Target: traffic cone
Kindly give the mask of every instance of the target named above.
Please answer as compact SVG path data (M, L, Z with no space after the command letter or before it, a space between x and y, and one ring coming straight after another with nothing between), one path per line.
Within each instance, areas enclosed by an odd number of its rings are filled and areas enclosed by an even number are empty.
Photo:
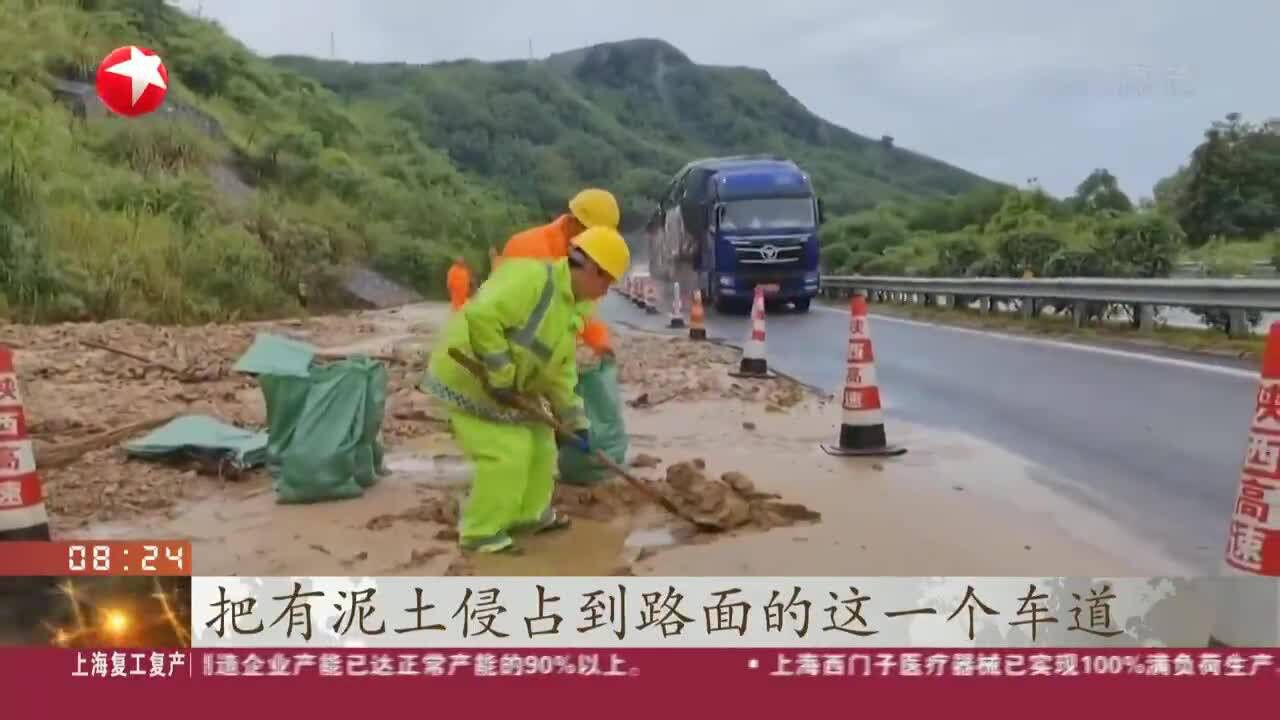
M1218 579L1216 619L1210 641L1212 645L1260 647L1280 645L1280 543L1280 321L1271 325L1262 357L1259 385L1228 530L1222 577Z
M768 369L766 355L765 310L764 292L762 287L756 286L751 315L752 322L750 332L744 346L739 369L729 373L735 377L765 379L772 379L777 375Z
M49 541L50 535L47 514L43 498L42 486L36 469L33 445L27 434L27 424L11 350L0 345L0 541Z
M647 282L645 301L644 306L647 314L658 314L659 311L657 301L656 282L651 278Z
M673 287L672 307L669 319L669 328L681 328L685 327L685 322L682 313L680 287L678 282L674 282Z
M842 421L836 445L823 444L821 448L829 454L839 456L896 456L905 453L907 449L887 444L879 387L876 382L873 349L868 330L866 297L856 294L851 300L850 331L846 357L846 377L842 406Z
M690 313L689 334L689 338L695 340L704 340L707 338L706 331L704 326L705 318L700 290L694 290L692 297L692 303Z

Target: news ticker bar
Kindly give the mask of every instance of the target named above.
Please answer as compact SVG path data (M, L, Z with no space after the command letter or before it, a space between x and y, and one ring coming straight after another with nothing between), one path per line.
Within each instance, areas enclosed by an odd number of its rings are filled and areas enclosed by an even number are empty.
M77 540L73 541L12 541L0 542L0 576L45 576L66 577L89 576L191 576L191 545L189 541L177 540L143 540L109 541Z
M192 647L208 648L471 647L681 648L1050 647L1204 647L1224 619L1231 621L1232 645L1280 645L1280 585L1275 578L1121 578L685 577L488 577L377 578L335 577L197 577L192 579Z
M1200 677L1280 680L1280 659L1274 649L1244 648L1226 651L1197 649L1144 650L1125 653L1055 649L1051 651L996 649L988 652L922 651L894 648L874 648L862 653L833 652L716 650L666 650L589 652L573 649L529 653L510 648L484 652L455 648L440 652L388 652L357 650L316 653L293 650L278 650L261 653L248 650L182 650L76 651L64 654L70 676L99 679L221 677L331 678L344 677L428 677L432 678L549 676L591 678L624 678L641 676L644 663L681 663L700 656L725 671L777 678L940 678L944 677L982 679L1036 677L1142 676L1176 678Z

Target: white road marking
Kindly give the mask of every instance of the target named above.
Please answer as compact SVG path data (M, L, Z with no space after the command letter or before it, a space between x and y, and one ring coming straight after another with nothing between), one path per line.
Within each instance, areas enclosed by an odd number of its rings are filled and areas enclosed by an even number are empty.
M871 312L877 322L883 321L977 335L1012 342L1033 344L1060 349L1092 353L1114 357L1132 359L1188 369L1210 372L1233 377L1257 380L1259 376L1258 372L1243 369L1179 359L1144 353L1095 346L1082 343L1075 343L1019 336L997 332L952 326L902 318ZM815 305L813 307L822 311L846 316L849 311L825 306Z

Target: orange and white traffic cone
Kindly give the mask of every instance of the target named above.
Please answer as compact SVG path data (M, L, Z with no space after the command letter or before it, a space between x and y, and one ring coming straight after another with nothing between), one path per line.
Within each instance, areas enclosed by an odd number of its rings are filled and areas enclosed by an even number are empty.
M689 333L689 338L695 340L706 340L707 336L704 324L705 318L700 289L693 292L690 314Z
M1259 647L1280 646L1280 482L1280 321L1271 325L1263 353L1258 391L1227 536L1223 577L1219 579L1216 619L1210 642L1217 645Z
M33 445L27 433L27 420L18 384L11 350L0 345L0 544L11 542L49 541L51 537L41 483L36 469ZM19 636L28 635L27 643L43 642L39 635L40 619L47 616L49 598L55 587L56 578L45 576L9 576L0 578L0 622L17 631Z
M821 448L829 454L839 456L896 456L905 453L907 449L887 443L880 393L876 380L873 347L869 333L866 297L856 294L851 300L850 331L846 356L846 377L842 405L842 420L836 445L823 444Z
M647 314L659 314L657 295L656 283L651 277L647 282L644 306Z
M50 534L42 487L36 468L33 445L27 434L27 422L10 348L0 346L0 541L49 541Z
M738 370L729 372L731 376L746 378L771 379L777 376L768 368L766 354L765 311L765 303L763 287L756 286L751 315L752 322L751 328L743 349L743 353Z
M668 327L671 328L681 328L685 327L685 323L682 312L680 287L678 282L673 283L673 292L671 310Z

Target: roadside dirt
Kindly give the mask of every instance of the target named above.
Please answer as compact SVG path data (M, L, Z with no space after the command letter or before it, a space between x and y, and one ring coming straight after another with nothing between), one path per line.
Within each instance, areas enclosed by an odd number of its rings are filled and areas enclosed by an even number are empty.
M266 419L262 394L253 378L232 373L230 369L261 331L310 342L323 350L357 347L386 336L388 328L408 327L420 317L383 311L275 322L176 327L160 327L125 321L37 326L8 325L0 330L0 343L16 347L15 359L31 433L39 448L61 448L143 419L185 414L207 414L242 428L261 428ZM89 452L67 466L41 468L47 506L57 531L169 508L189 494L201 494L208 489L196 486L212 469L127 461L118 446ZM384 432L389 442L443 427L423 395L411 391L417 376L408 364L388 363L389 393ZM165 369L83 343L87 342L135 354L170 368Z

